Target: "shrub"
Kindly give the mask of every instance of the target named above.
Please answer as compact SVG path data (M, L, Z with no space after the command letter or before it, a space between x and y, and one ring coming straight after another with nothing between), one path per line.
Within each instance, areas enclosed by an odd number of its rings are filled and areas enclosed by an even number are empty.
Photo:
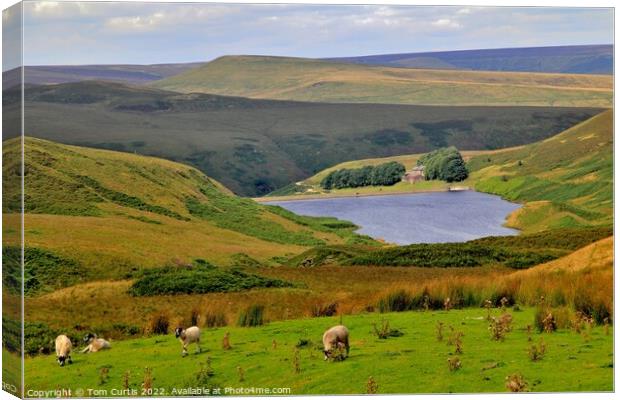
M503 341L506 334L512 330L511 323L512 325L512 316L509 314L503 314L500 318L491 317L489 328L489 330L491 333L491 339L498 341Z
M534 319L534 324L539 332L543 332L550 333L556 330L557 326L552 310L544 307L538 307Z
M377 394L379 386L378 385L374 378L371 376L369 376L366 386L366 390L367 394Z
M189 322L188 320L190 326L198 326L200 318L200 312L198 309L194 308L190 313L189 320Z
M612 311L600 297L588 290L578 290L575 295L574 304L575 311L582 313L593 318L596 324L600 325L604 323L605 318L611 319L612 315Z
M301 360L300 353L298 348L295 348L293 356L293 369L296 374L299 374L301 371Z
M209 328L220 327L227 326L227 320L226 316L223 312L217 311L208 311L205 315L205 326Z
M439 342L443 341L443 326L444 326L443 322L438 322L436 326L436 337Z
M222 348L225 350L229 350L232 348L230 342L230 333L228 332L226 332L222 341Z
M42 291L48 291L73 285L81 281L88 275L88 271L81 266L77 261L40 248L32 247L24 247L24 294L29 295L34 295ZM14 293L21 293L21 249L16 246L3 246L2 251L3 261L3 285Z
M380 313L391 312L399 312L406 311L412 309L413 301L411 295L404 290L398 290L398 291L387 294L384 298L380 299L378 306Z
M335 301L334 303L322 304L317 304L312 307L311 311L311 315L314 317L334 316L337 312L338 305Z
M264 311L265 307L262 305L251 305L245 310L240 313L238 320L238 326L246 327L250 327L259 326L264 324Z
M543 339L541 338L539 343L538 345L534 344L531 345L528 350L528 355L531 361L535 362L543 359L546 352L546 344L545 344Z
M456 357L451 357L446 361L448 361L449 369L452 373L453 372L461 368L461 362L459 358L460 357L454 356Z
M150 396L152 393L153 384L152 369L146 366L145 370L142 384L141 386L144 393Z
M516 373L506 377L505 381L505 385L508 390L512 392L523 392L527 391L528 384L520 373Z
M399 337L405 335L400 330L396 329L391 329L389 325L389 321L384 319L383 319L380 326L377 328L377 324L373 324L373 330L375 335L380 339L386 339L390 337Z
M135 281L129 290L130 294L134 296L145 296L187 294L199 294L217 292L229 292L240 291L260 287L291 287L293 284L277 279L267 278L252 274L248 274L238 270L222 270L206 262L196 263L191 266L171 266L152 269L144 271L143 276Z
M151 319L150 325L149 325L151 333L157 335L164 335L168 334L169 330L170 323L169 316L164 313L155 314Z

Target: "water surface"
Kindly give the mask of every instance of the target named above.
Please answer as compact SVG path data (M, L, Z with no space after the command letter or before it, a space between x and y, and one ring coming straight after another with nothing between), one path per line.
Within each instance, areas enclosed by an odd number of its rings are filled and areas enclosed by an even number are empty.
M519 231L502 226L508 214L519 208L520 205L506 201L497 196L470 191L442 192L398 195L369 196L269 202L265 204L278 205L298 214L312 216L331 216L350 221L361 227L357 232L392 243L402 244L452 242L462 242L486 236L516 235Z

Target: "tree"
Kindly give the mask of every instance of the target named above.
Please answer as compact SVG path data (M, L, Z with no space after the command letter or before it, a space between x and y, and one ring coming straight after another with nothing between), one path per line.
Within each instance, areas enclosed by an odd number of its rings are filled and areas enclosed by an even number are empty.
M393 185L401 180L405 172L405 167L401 164L397 162L390 162L375 166L366 166L354 169L342 169L330 172L319 184L325 189L332 189L351 188L367 186L382 186Z
M457 182L465 180L468 176L468 172L464 161L461 155L455 147L448 147L433 151L424 155L418 160L417 164L425 166L425 179L430 180L443 180L449 182Z

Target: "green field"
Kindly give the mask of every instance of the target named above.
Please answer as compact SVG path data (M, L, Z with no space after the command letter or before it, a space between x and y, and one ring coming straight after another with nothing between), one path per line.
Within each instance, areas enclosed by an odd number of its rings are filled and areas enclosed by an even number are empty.
M140 391L147 367L151 372L153 388L163 395L174 395L173 389L192 387L240 388L244 387L291 388L291 394L366 394L369 376L378 384L377 393L449 393L506 392L505 377L517 373L523 376L531 392L568 391L613 391L613 334L606 335L603 327L595 327L589 333L581 335L568 329L540 334L535 330L529 343L526 326L534 323L534 310L530 308L519 311L508 310L514 318L512 332L507 333L504 341L491 340L485 309L377 314L345 315L341 318L351 331L351 358L341 362L324 362L320 346L322 332L339 321L338 317L295 320L276 322L258 328L224 328L203 330L203 352L182 358L180 343L171 335L115 342L111 350L87 355L75 354L74 363L61 369L57 366L53 355L26 359L26 390L51 390L59 388L82 389L119 390L125 387ZM451 327L463 333L461 361L462 368L452 373L449 369L447 359L455 355L455 346L447 344ZM389 321L389 326L401 332L403 336L378 339L373 333L373 324L381 324L383 320ZM531 361L528 356L528 348L542 339L546 346L546 353L541 361ZM225 332L230 332L231 350L223 350L221 342ZM436 325L440 322L444 324L442 341L437 340ZM500 310L494 309L491 315L500 316ZM239 379L239 368L243 369L243 380ZM297 371L294 362L296 356L299 360ZM126 373L128 385L122 384Z
M415 69L359 65L300 58L256 56L225 56L199 67L153 83L153 87L186 93L197 92L232 95L248 97L319 102L447 105L508 105L611 107L612 91L612 80L611 76L475 71Z
M25 127L27 135L63 143L155 156L191 165L217 180L239 195L257 196L306 178L328 167L347 160L425 152L447 145L454 145L462 149L495 149L531 143L554 135L600 112L599 108L521 107L441 107L383 104L333 104L264 100L197 94L179 94L148 88L108 83L83 82L42 87L33 87L26 91L25 111L28 116ZM19 131L19 98L7 93L4 122L6 137L16 136Z

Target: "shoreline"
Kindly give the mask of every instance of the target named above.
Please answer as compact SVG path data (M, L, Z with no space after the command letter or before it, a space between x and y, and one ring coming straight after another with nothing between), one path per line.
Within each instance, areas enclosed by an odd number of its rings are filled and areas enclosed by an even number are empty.
M342 193L332 194L323 194L301 195L276 196L272 197L265 197L251 198L258 203L276 202L285 201L292 201L311 200L344 198L357 197L389 196L394 195L421 194L433 193L475 191L475 189L469 188L465 189L453 190L444 188L440 189L430 189L414 191L399 191L380 193L340 194Z

